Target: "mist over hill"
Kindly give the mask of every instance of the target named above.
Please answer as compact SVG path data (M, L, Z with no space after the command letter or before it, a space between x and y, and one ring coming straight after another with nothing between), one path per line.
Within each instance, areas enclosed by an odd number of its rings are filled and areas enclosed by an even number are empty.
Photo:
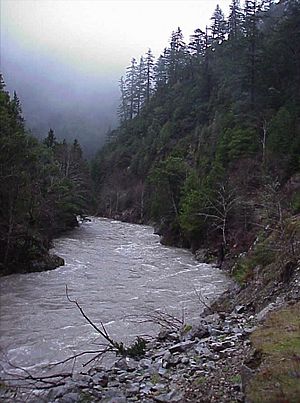
M61 63L56 63L55 57L45 56L19 48L15 43L6 41L2 47L2 60L1 67L7 85L7 89L11 92L16 91L22 103L26 125L37 138L45 138L50 128L54 129L56 137L60 140L65 139L71 141L76 138L82 146L86 156L90 156L104 143L106 133L116 126L117 119L116 115L119 93L116 77L103 77L90 74Z

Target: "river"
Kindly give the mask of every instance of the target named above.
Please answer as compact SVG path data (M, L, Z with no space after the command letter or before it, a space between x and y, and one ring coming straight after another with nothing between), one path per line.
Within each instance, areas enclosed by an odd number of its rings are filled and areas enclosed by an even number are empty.
M208 265L198 263L188 250L162 246L151 227L125 223L98 218L92 218L90 222L85 222L78 228L55 241L54 252L65 259L65 265L49 272L10 275L1 279L0 292L1 360L6 367L8 362L31 370L65 358L82 351L95 349L101 341L96 331L88 324L74 304L67 301L65 290L66 284L71 298L77 300L91 320L96 324L104 323L110 335L117 340L130 341L138 335L152 334L157 331L156 326L146 320L149 314L158 309L181 318L183 313L187 324L196 321L201 309L201 304L195 290L208 300L215 298L228 287L230 280L220 271Z

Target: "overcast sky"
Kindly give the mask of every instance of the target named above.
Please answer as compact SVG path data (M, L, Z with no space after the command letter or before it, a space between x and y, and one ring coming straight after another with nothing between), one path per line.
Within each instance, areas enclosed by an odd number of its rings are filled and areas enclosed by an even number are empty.
M36 110L43 108L43 115L49 104L49 112L60 106L61 110L73 108L73 101L79 102L89 97L90 103L97 97L96 107L105 109L105 119L109 114L108 109L115 110L118 96L118 81L133 57L138 58L151 48L156 58L168 44L171 32L180 26L187 42L195 28L203 28L208 24L215 8L218 3L227 16L231 0L70 0L1 0L1 68L9 89L15 89L20 94L26 116L30 124ZM51 118L49 122L53 125Z
M102 76L118 77L129 63L130 57L138 57L150 47L157 57L167 44L172 30L180 26L186 38L198 27L205 27L218 3L227 15L230 0L111 0L1 0L1 18L2 42L7 42L28 52L38 53L40 57L49 57L54 61L77 69L81 72Z

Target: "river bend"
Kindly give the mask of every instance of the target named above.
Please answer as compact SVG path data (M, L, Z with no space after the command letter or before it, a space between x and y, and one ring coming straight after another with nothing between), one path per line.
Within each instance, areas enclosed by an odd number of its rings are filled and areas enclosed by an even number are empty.
M151 323L144 323L141 317L157 309L181 317L183 311L188 323L197 320L201 308L195 289L209 300L213 299L228 287L229 281L222 272L208 265L198 263L190 252L182 249L162 246L159 242L159 237L153 234L153 228L146 226L142 226L97 218L92 218L91 222L87 222L68 234L56 240L54 252L65 259L66 265L49 272L10 275L1 279L0 294L0 304L1 348L6 360L28 369L59 360L84 350L94 349L100 340L97 334L84 319L76 307L68 301L64 290L67 283L71 299L77 299L88 316L97 324L100 320L104 322L109 332L116 340L130 341L137 335L152 334L158 330Z

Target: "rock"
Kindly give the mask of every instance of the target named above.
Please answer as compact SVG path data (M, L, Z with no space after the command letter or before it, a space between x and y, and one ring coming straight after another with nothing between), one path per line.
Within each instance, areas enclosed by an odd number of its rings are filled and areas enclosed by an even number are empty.
M203 367L209 370L213 370L217 367L216 366L215 362L211 361L209 361L205 363L204 362Z
M131 397L135 396L140 393L139 392L140 388L139 389L139 384L138 384L134 383L136 384L131 384L129 388L125 390L126 397Z
M200 262L201 263L210 263L210 253L208 249L201 248L195 251L195 256L196 260Z
M115 367L118 369L124 370L129 372L133 372L134 371L138 368L138 362L134 360L127 357L121 359L115 363Z
M242 389L244 393L245 391L245 390L247 386L252 378L255 372L255 371L247 366L248 365L243 364L241 368L241 373Z
M179 340L179 336L176 332L163 329L163 330L160 331L157 337L158 340L161 341L165 341L169 340L171 341L175 341Z
M142 369L147 369L151 367L152 365L152 360L150 359L141 359L138 364L138 366Z
M208 315L202 320L208 324L214 324L218 323L219 325L220 317L217 313L215 313L213 314Z
M189 337L191 340L195 340L196 338L201 339L208 336L209 334L207 326L206 326L202 324L198 326L197 327L192 329L189 333Z
M210 351L208 347L207 347L201 343L200 343L195 347L195 351L202 357L209 358L213 355L211 351Z
M270 312L276 309L277 305L275 303L271 303L264 308L256 315L256 319L260 322L264 320Z
M68 393L61 397L59 401L61 403L74 403L79 401L80 400L80 396L79 393L73 392L69 393Z
M166 394L162 394L155 397L154 396L155 401L165 403L163 402L170 403L174 403L179 402L182 400L183 396L183 392L175 390L172 390L172 391Z
M93 383L96 385L100 385L102 387L106 387L108 383L109 377L108 379L108 375L105 372L101 372L96 374L93 376Z
M171 353L179 352L183 352L191 348L195 343L194 341L190 340L180 343L178 343L168 348Z
M181 359L181 363L185 365L189 364L190 362L189 358L187 357L182 357Z
M126 403L127 401L125 396L119 390L111 389L107 391L103 399L101 399L101 403Z
M172 356L167 360L165 360L164 364L163 362L163 367L169 369L167 368L176 367L180 362L181 361L179 356Z
M64 259L54 254L46 254L46 255L42 257L39 259L31 261L29 269L29 271L34 272L40 272L44 271L53 270L60 266L62 266L65 264Z
M245 311L245 306L243 305L237 305L236 307L235 305L234 311L239 314L242 313L246 312Z

